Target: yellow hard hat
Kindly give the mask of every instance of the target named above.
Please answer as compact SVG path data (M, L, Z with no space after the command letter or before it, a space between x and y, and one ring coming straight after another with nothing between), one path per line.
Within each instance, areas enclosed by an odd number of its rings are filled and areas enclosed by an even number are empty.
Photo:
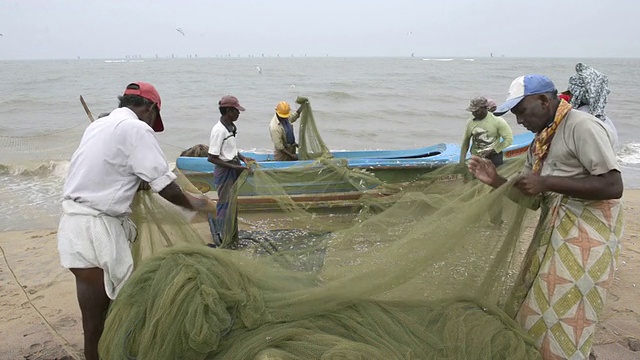
M277 115L282 118L289 118L291 111L290 106L286 101L282 101L277 104L277 105L275 109Z

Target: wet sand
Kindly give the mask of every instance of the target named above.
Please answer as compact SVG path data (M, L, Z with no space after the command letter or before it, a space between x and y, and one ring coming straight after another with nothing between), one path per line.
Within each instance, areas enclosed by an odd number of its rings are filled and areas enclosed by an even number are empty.
M76 298L75 284L72 274L60 266L58 257L55 230L32 230L0 233L0 244L4 256L0 261L0 359L81 359L83 343L80 312ZM640 190L627 190L624 195L625 219L625 234L622 240L623 247L614 281L602 320L598 325L593 351L598 360L613 360L640 359L640 351L632 351L633 339L640 339L640 238Z

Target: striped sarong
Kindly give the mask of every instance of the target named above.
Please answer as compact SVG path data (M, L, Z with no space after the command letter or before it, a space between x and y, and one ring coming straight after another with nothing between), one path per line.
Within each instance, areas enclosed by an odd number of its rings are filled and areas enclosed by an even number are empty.
M236 199L233 198L233 187L241 173L241 171L231 168L219 166L215 166L214 173L214 180L218 196L218 201L216 206L217 210L217 216L216 220L217 230L222 234L223 242L233 246L237 245L238 237L238 228L237 219L238 215L237 208L237 204L232 204ZM239 165L239 160L235 159L230 162Z

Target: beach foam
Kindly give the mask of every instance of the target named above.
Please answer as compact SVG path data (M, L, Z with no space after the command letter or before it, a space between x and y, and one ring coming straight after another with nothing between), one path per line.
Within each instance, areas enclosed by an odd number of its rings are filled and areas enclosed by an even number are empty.
M632 142L623 146L618 153L618 159L621 164L629 165L632 164L640 164L640 143L636 142Z

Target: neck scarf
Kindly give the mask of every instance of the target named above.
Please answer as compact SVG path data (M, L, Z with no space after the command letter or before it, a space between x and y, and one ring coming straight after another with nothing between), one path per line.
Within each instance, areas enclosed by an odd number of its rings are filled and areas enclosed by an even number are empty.
M572 108L570 104L563 100L561 100L552 123L539 133L535 137L532 151L535 158L533 166L533 173L537 175L541 173L543 163L548 154L550 145L554 135L558 127Z
M293 127L289 120L287 119L282 119L280 121L283 127L285 133L286 141L287 144L291 145L295 143L295 137Z

